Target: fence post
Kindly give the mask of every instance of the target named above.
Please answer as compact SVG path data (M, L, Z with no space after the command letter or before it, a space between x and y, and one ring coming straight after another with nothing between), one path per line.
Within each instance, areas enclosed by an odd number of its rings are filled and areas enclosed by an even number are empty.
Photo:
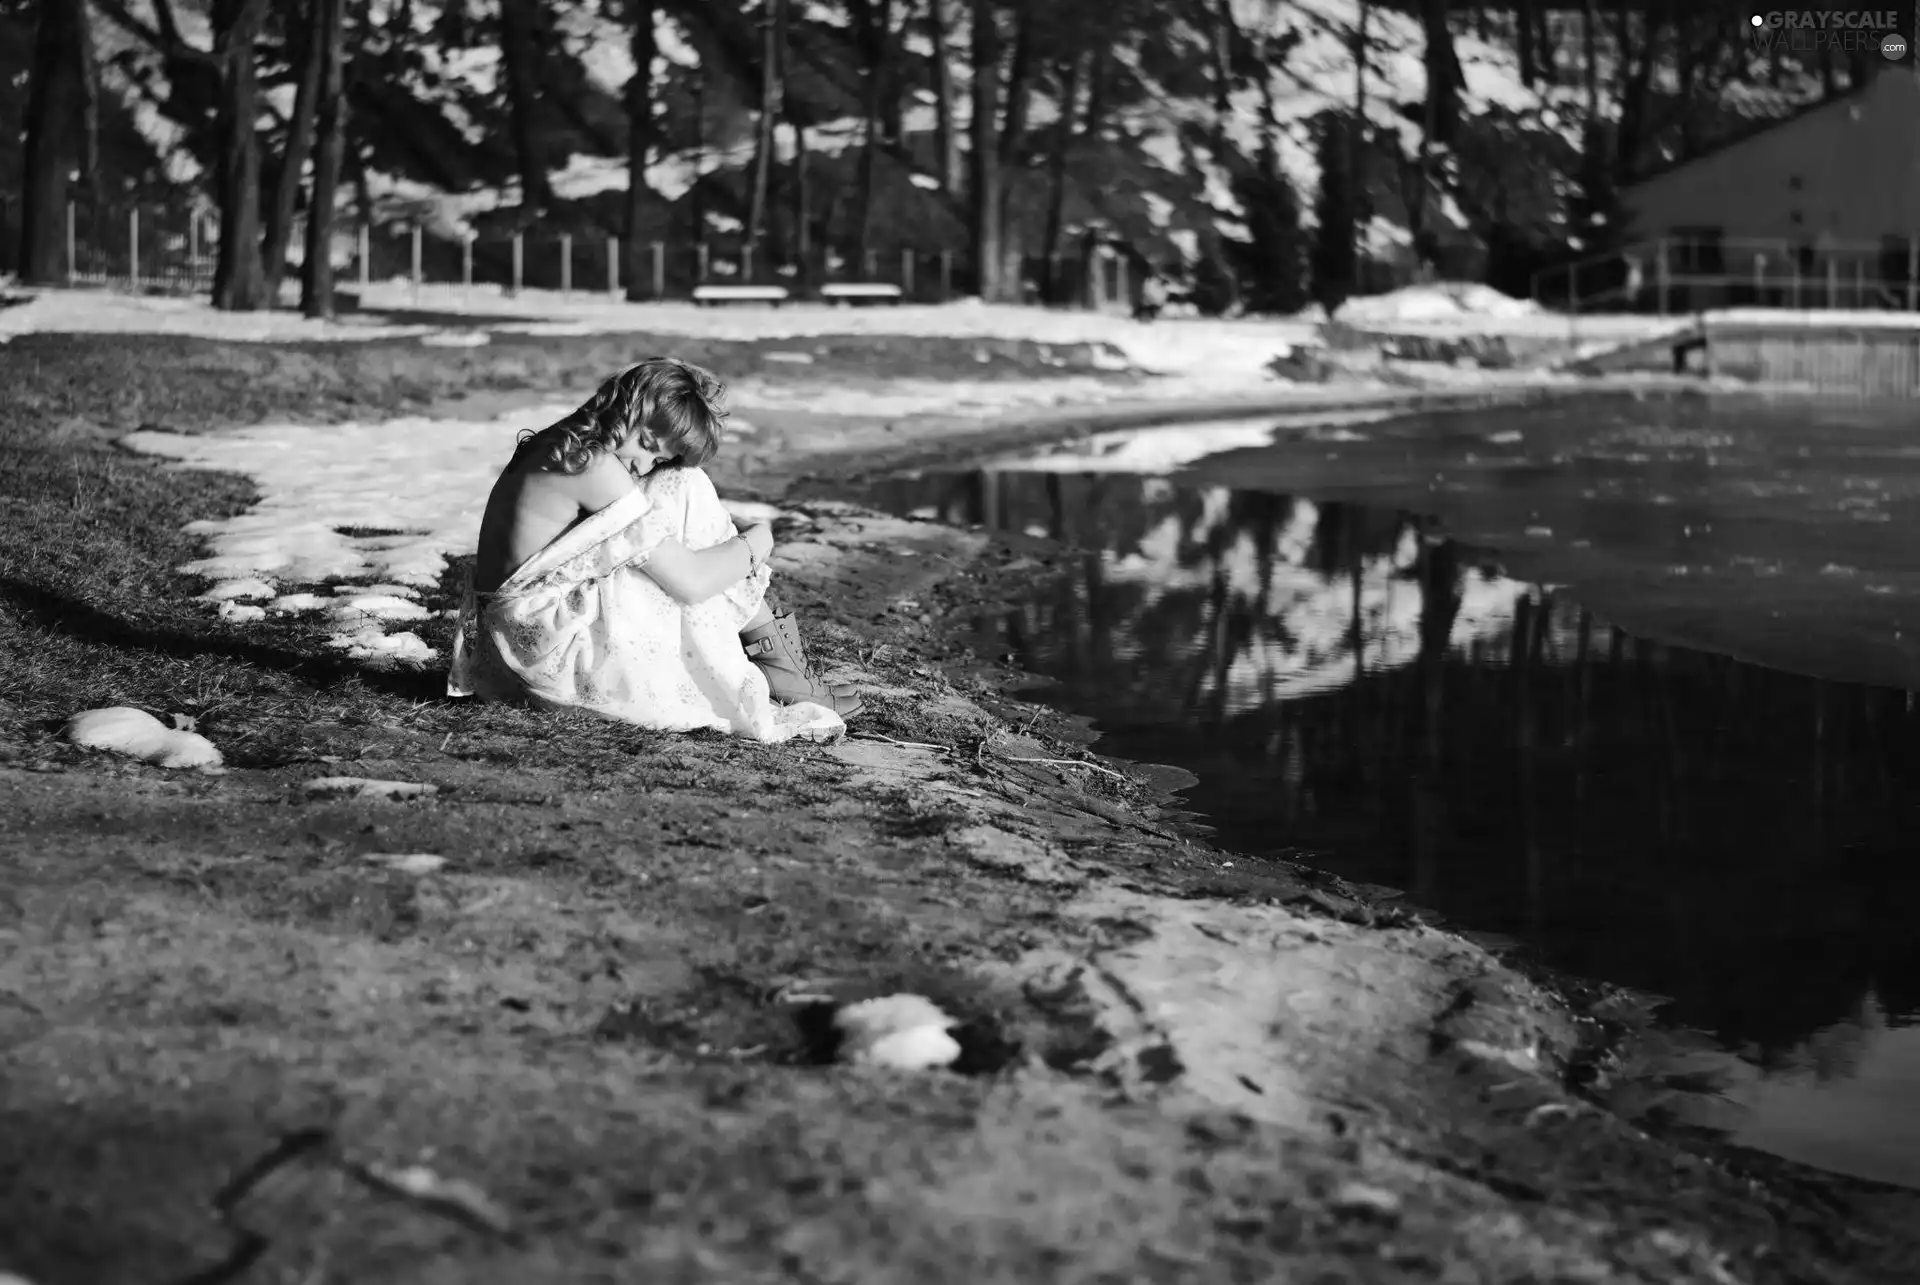
M710 252L707 243L701 241L696 244L697 272L696 285L705 283L708 277L710 268Z
M939 253L941 302L948 302L951 297L952 275L952 252L948 249L942 249Z
M359 285L363 293L369 288L371 277L371 224L363 222L359 228L358 267Z
M607 274L609 295L614 298L619 297L619 237L609 236L607 244Z
M653 290L652 297L657 301L664 298L664 244L659 241L653 241L650 246Z
M129 210L129 280L131 292L138 293L140 280L139 263L139 213L137 205Z
M862 280L871 282L876 274L876 251L869 249L864 252L862 267Z
M188 221L189 277L194 281L198 281L200 256L199 243L199 212L190 208Z
M570 296L572 279L572 238L570 233L562 233L560 238L562 258L561 271L561 294Z
M914 252L910 249L902 249L901 254L901 285L903 296L910 297L914 294L915 262Z
M68 201L66 208L66 276L69 287L73 284L77 269L76 242L76 216L74 202Z
M1907 311L1920 310L1920 238L1909 236L1908 241L1907 272Z
M1125 255L1115 255L1115 284L1114 299L1130 312L1131 294L1130 296L1128 260Z
M423 229L416 220L411 227L411 273L413 302L418 303L423 282Z
M1856 258L1854 262L1854 273L1855 307L1864 310L1867 306L1867 296L1864 281L1864 266L1862 260Z
M1838 306L1836 301L1838 293L1839 270L1837 260L1829 257L1827 264L1827 309L1832 310Z
M1768 260L1764 252L1756 252L1753 262L1754 305L1759 306L1764 306L1764 285L1766 269Z
M1665 317L1670 311L1670 285L1671 285L1667 238L1661 236L1656 243L1655 252L1655 267L1658 315Z
M523 287L524 250L524 233L515 232L512 239L511 291L515 296L519 295Z
M470 230L463 235L462 244L462 295L464 308L471 309L471 289L473 282L473 255L474 233Z

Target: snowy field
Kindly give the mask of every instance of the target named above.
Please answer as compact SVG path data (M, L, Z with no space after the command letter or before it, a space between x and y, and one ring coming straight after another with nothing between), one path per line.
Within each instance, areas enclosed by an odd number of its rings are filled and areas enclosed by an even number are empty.
M427 343L480 344L491 334L542 336L644 333L731 340L757 340L855 334L1023 339L1039 343L1105 343L1133 367L1169 375L1217 378L1236 385L1270 383L1263 366L1290 348L1318 343L1318 318L1171 318L1145 324L1115 313L980 303L848 308L814 304L704 308L682 303L628 303L590 294L526 291L511 297L491 287L425 286L375 284L362 297L362 311L329 323L309 321L294 312L221 313L202 300L83 291L47 291L0 313L0 341L29 332L168 333L239 342L303 342L415 337ZM1633 316L1562 316L1478 286L1420 286L1347 302L1337 319L1361 327L1563 338L1570 343L1628 340L1673 329L1676 319Z

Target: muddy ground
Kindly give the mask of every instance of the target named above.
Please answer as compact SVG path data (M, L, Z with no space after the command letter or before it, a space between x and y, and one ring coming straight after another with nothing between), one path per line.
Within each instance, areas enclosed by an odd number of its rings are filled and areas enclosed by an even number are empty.
M243 349L177 340L23 337L0 355L0 1266L34 1282L743 1281L1910 1281L1920 1274L1920 1197L1819 1176L1612 1113L1633 1015L1597 988L1550 988L1473 945L1297 867L1230 857L1182 836L1138 773L1090 758L1068 722L1008 695L1020 677L958 649L950 624L1022 590L1061 552L811 502L782 524L775 591L802 613L815 654L866 689L870 710L842 745L769 747L444 701L438 672L367 672L328 653L311 623L221 624L171 569L196 554L184 522L241 511L253 498L245 479L172 470L113 444L141 423L205 432L268 417L326 422L523 396L576 395L647 342L532 339L452 352L407 343ZM678 346L732 373L813 382L828 406L837 379L1046 377L1093 361L1024 347L846 341L799 371L752 344ZM933 995L966 1020L956 1072L886 1073L827 1065L810 1005L899 989ZM718 472L723 491L851 470L927 449L953 424L842 419L824 412L757 415L765 430ZM227 775L172 774L70 749L56 733L75 709L121 703L190 716L228 755ZM342 774L428 784L437 792L407 801L315 797L302 783ZM386 859L423 853L447 864L415 875Z

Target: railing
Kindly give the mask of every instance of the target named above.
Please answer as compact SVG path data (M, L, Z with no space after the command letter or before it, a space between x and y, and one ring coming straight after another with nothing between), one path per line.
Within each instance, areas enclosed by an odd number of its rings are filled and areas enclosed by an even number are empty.
M369 225L349 221L334 238L333 255L340 289L398 286L416 300L445 305L490 292L555 291L565 295L626 299L631 291L644 299L687 299L700 284L779 284L801 299L832 281L894 284L908 301L941 302L973 292L972 266L963 251L908 246L870 249L853 263L831 248L814 248L797 257L763 243L756 249L736 238L649 241L631 261L621 237L541 229L451 237L438 235L421 222L399 221ZM219 221L208 211L150 205L92 207L73 202L66 209L63 264L67 284L166 293L200 293L211 288L218 248ZM1120 253L1096 250L1092 273L1078 254L1022 263L1031 302L1042 302L1045 282L1063 283L1073 302L1094 306L1125 306L1138 282ZM0 271L15 269L20 210L18 200L0 193ZM286 280L297 279L305 232L297 223L290 238Z
M1602 309L1670 314L1720 307L1920 311L1920 245L1835 241L1817 245L1784 238L1734 238L1719 240L1660 237L1535 273L1532 292L1535 302L1574 313Z

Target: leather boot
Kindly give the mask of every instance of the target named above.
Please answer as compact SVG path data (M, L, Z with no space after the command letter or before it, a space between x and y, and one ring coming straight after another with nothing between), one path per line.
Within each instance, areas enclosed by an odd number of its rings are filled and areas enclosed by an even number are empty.
M783 704L811 702L829 707L846 720L862 710L863 703L851 685L830 684L816 675L808 664L794 617L791 612L776 616L767 624L740 634L745 653L762 671L767 679L772 699Z

